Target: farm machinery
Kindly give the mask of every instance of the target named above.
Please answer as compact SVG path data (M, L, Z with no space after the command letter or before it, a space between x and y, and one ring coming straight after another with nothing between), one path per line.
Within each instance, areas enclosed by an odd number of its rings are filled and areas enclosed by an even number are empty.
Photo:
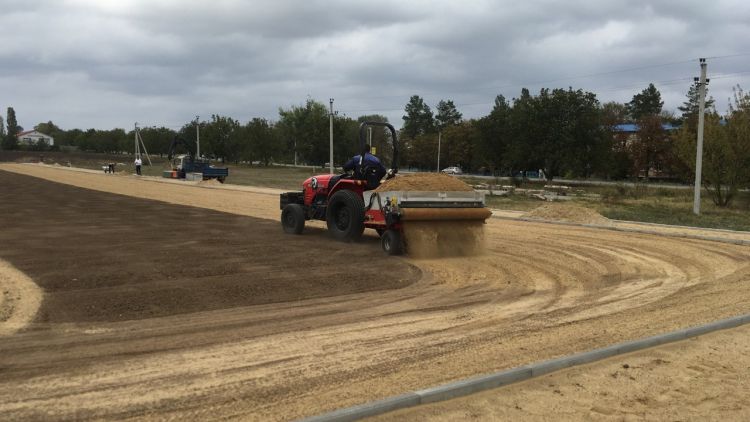
M389 189L388 185L396 185L387 181L380 187L380 180L373 180L374 169L364 168L357 171L340 175L327 174L310 177L303 182L301 191L285 192L280 195L281 221L283 229L288 234L302 234L306 220L326 220L328 230L335 239L349 242L358 240L366 228L373 229L380 235L382 248L388 255L399 255L409 248L403 229L413 223L428 224L440 224L447 221L471 224L485 221L492 213L485 207L484 194L473 191L426 191ZM386 179L398 177L398 143L396 130L389 123L373 122L364 122L360 125L359 142L361 150L365 152L365 133L368 126L386 127L390 130L393 153L391 167L386 174Z
M212 166L207 158L197 156L195 147L190 143L179 136L175 136L168 150L168 159L171 164L171 170L166 170L162 173L164 178L186 179L190 176L196 176L203 180L216 179L223 184L229 173L229 169ZM181 145L189 152L186 154L175 155L175 149Z

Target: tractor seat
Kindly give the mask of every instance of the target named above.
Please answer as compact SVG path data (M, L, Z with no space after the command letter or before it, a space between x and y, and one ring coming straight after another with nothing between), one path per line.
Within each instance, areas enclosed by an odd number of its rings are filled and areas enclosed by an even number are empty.
M368 166L364 168L362 180L366 180L366 186L365 190L369 190L376 189L380 184L380 182L385 175L378 167L372 166Z

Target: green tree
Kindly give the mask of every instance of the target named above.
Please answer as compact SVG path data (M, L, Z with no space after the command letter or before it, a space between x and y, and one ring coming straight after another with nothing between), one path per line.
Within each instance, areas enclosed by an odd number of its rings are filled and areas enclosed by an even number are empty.
M409 145L412 151L406 155L406 162L409 167L415 167L422 170L434 171L436 167L437 157L437 151L438 135L435 133L418 134L410 143Z
M440 100L436 108L437 111L435 117L435 125L438 130L442 130L450 126L458 125L462 119L462 114L457 109L452 100L444 101L446 100Z
M522 90L521 97L515 99L511 115L510 139L507 157L511 168L520 170L527 169L532 170L543 169L548 179L562 175L588 177L602 167L603 157L607 149L606 137L601 125L600 106L595 94L570 88L566 90L560 89L551 90L543 88L538 96L532 97L526 89Z
M271 124L267 120L260 118L253 118L246 126L246 132L249 143L249 157L250 161L260 160L266 167L270 164L275 156L281 152L280 143L276 132Z
M44 123L40 123L34 126L34 131L35 130L48 135L56 139L59 138L64 131L56 125L51 121Z
M699 103L699 92L696 85L691 85L687 94L686 93L687 99L678 109L681 113L682 124L687 125L696 130L698 121ZM714 109L714 99L709 97L705 101L705 109ZM708 89L706 86L706 96Z
M435 126L433 114L430 108L419 95L413 95L405 107L405 114L402 118L404 122L401 130L402 136L408 139L415 139L417 135L433 132Z
M140 128L140 134L144 144L149 154L163 156L168 153L168 149L176 134L176 132L172 129L164 127L146 127L144 128ZM132 130L127 135L121 148L122 151L132 152L134 145L134 134Z
M201 128L200 136L201 144L201 153L219 159L223 162L228 161L238 161L242 147L242 140L237 136L240 125L237 121L232 118L213 114L210 121Z
M493 173L503 172L504 169L510 172L507 152L510 141L510 120L511 108L504 96L498 95L495 99L494 106L489 115L481 118L476 122L476 126L479 133L477 138L475 147L477 159L477 167L483 167L489 170Z
M536 158L532 149L540 134L540 129L536 124L539 119L538 101L530 93L528 89L522 88L520 96L513 99L509 122L508 140L506 152L503 162L505 167L510 175L514 175L519 170L523 170L529 168L539 168L541 164Z
M329 122L327 106L309 98L303 106L293 106L288 109L279 108L280 118L276 126L280 136L290 154L289 158L297 157L296 161L322 166L329 160Z
M651 82L649 86L639 93L635 95L627 105L629 115L634 120L638 120L647 115L660 115L664 103L661 99L661 94Z
M3 149L10 150L18 148L18 141L17 136L20 131L16 118L15 109L14 111L13 107L8 107L7 110L6 121L7 129L2 143Z
M628 122L628 112L627 105L613 101L602 104L601 111L601 117L602 125L606 128L611 129L618 125Z
M750 95L745 94L739 86L734 89L733 102L730 107L724 123L719 115L714 110L706 114L704 128L704 149L702 164L702 183L711 196L714 203L722 208L730 205L741 187L747 186L750 181ZM679 131L676 137L676 150L677 156L694 177L697 136L695 128L685 125Z
M669 139L663 127L662 118L658 115L644 115L637 122L638 128L638 132L636 137L632 139L628 146L633 165L633 174L636 178L642 175L647 181L649 178L649 171L652 169L659 169L665 163L668 152L669 144Z
M441 157L439 161L447 166L458 166L466 171L470 171L477 167L474 161L474 146L478 144L478 139L481 135L475 120L461 121L457 124L448 126L443 130L441 147L440 152Z

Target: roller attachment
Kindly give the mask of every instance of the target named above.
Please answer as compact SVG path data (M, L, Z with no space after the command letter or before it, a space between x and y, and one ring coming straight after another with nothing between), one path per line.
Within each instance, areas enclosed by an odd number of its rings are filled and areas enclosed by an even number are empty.
M492 215L491 211L487 208L400 208L400 217L401 221L444 221L467 220L485 220Z

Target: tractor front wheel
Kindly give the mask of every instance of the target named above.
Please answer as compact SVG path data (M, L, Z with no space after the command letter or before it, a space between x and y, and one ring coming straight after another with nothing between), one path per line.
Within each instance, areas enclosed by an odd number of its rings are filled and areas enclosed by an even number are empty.
M365 216L363 199L356 192L349 190L341 190L332 195L327 206L326 219L328 229L336 240L349 241L355 241L360 239L364 230L364 218Z
M281 218L282 226L285 233L292 234L301 234L304 228L305 220L305 215L303 207L299 204L293 203L292 204L288 204L283 208Z
M398 231L394 230L386 230L381 237L381 246L384 252L385 252L389 255L401 255L403 252L403 245L401 235Z

